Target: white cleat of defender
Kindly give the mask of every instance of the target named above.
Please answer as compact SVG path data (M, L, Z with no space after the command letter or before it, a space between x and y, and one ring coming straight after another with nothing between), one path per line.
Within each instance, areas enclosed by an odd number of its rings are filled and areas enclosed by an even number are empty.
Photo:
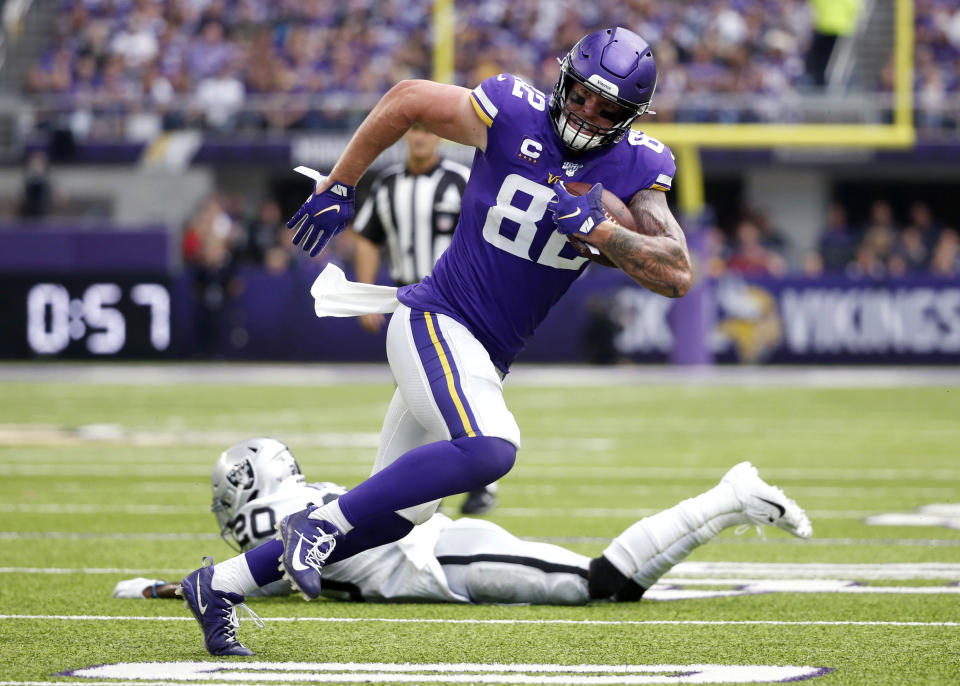
M774 525L800 538L810 538L812 534L812 525L804 511L780 489L770 485L761 479L756 468L749 462L743 462L732 467L720 482L732 485L736 495L742 506L745 515L751 523L758 525Z

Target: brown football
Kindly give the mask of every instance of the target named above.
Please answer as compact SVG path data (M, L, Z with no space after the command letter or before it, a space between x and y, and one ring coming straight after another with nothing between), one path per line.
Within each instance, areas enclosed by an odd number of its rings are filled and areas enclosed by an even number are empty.
M637 228L632 214L627 206L615 195L611 191L604 189L602 195L602 201L605 212L610 219L630 230L636 232ZM589 251L584 242L575 237L571 236L569 240L581 255L587 257L593 261L606 266L616 266L606 257L602 253L598 255ZM579 196L584 194L591 188L593 184L582 182L567 182L563 185L572 195Z

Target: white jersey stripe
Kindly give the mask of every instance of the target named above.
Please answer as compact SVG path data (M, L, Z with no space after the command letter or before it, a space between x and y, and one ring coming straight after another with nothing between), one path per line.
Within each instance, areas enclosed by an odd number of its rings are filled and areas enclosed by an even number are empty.
M498 115L498 109L494 103L490 99L479 85L472 91L477 101L492 120Z

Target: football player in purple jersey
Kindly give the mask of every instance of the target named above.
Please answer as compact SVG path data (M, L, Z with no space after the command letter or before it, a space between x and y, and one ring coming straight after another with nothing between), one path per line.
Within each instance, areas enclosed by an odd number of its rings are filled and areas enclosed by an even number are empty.
M289 222L295 244L315 256L353 217L355 185L373 161L415 124L476 150L454 239L425 280L397 291L399 302L387 330L387 355L398 388L387 411L372 475L335 501L288 515L278 524L279 537L244 554L250 580L261 586L285 576L308 600L320 595L322 567L367 549L399 539L434 513L440 499L494 482L512 469L520 443L519 427L504 401L502 379L532 332L588 264L568 240L572 235L592 246L641 285L667 297L680 297L689 290L693 277L685 236L665 201L676 169L667 146L631 128L634 121L649 110L657 81L655 61L648 42L629 30L613 27L585 35L562 60L560 77L549 97L510 73L491 77L472 90L423 80L402 81L386 93L354 134L335 166ZM246 588L239 584L216 590L209 584L213 569L205 567L183 579L185 597L209 639L227 630L227 608L242 600ZM606 219L600 200L604 187L626 202L635 218L637 233ZM601 557L604 577L626 586L630 571ZM585 181L594 185L585 195L573 196L563 187L563 181ZM213 598L219 603L216 610L203 614Z

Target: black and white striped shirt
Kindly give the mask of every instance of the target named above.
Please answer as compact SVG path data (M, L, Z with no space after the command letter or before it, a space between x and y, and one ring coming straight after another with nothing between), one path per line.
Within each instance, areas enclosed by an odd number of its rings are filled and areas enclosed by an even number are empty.
M405 285L417 282L430 273L437 259L449 245L459 217L462 196L470 170L463 165L442 158L435 167L422 174L410 174L403 164L393 165L382 172L373 183L370 193L356 215L353 229L378 246L386 245L389 253L391 276L397 285Z

